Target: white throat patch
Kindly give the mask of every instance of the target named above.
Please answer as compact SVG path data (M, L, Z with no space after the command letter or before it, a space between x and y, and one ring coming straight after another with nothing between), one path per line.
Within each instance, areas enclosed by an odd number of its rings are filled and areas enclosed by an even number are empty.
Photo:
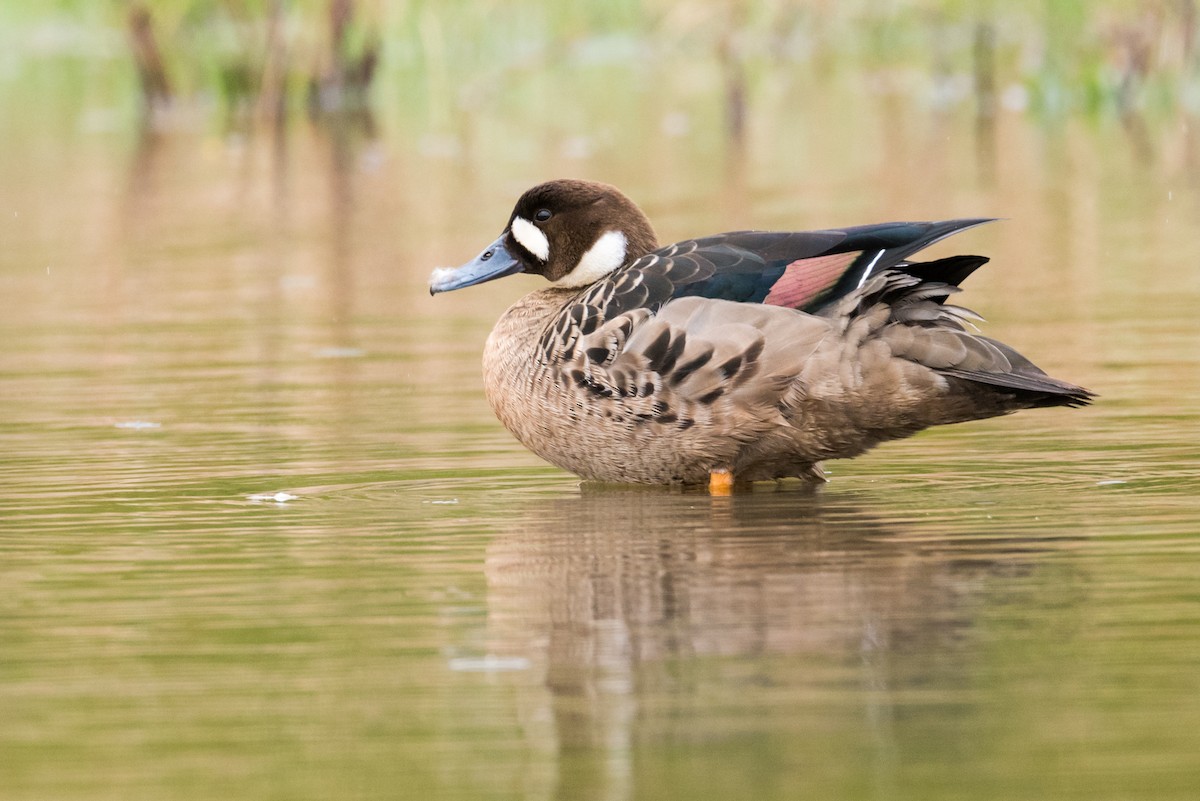
M518 243L543 262L547 261L549 257L549 242L544 233L531 222L521 217L514 217L511 226L511 232Z
M558 287L571 288L586 286L606 276L625 263L627 249L627 239L622 231L611 230L604 233L581 258L577 266L564 276L552 283Z

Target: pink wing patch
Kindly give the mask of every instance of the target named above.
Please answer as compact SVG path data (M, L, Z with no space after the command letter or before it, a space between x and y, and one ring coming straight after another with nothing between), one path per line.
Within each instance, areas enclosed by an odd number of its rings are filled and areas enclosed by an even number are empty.
M832 287L861 252L854 252L833 254L794 261L789 264L780 278L773 286L763 302L769 305L775 305L798 309L810 302L822 292Z

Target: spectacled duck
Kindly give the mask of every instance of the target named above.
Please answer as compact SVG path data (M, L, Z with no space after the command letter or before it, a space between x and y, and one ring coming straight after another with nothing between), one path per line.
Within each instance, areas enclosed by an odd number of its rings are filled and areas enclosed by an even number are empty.
M1050 377L1009 346L977 333L978 314L945 302L987 258L966 254L922 262L911 257L946 237L992 220L986 219L886 223L807 232L738 231L660 246L646 214L614 186L578 180L555 180L528 189L517 202L502 233L473 260L461 267L434 271L430 293L451 291L517 273L540 274L550 283L514 303L499 319L484 346L484 391L498 418L525 446L544 459L589 480L646 484L704 484L724 493L736 482L794 477L823 481L822 460L857 456L880 442L910 436L927 427L992 417L1031 407L1086 406L1094 395L1084 388Z

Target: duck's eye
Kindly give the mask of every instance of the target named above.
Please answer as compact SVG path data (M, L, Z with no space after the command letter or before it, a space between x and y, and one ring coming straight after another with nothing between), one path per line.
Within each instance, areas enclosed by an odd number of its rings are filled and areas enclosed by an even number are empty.
M550 219L553 213L548 209L540 209L534 214L534 219L539 222L544 222Z

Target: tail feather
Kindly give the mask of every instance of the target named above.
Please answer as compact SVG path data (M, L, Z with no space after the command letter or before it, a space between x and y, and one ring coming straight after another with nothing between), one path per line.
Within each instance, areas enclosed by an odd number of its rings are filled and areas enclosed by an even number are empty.
M996 340L967 330L970 312L942 303L949 294L960 291L950 282L963 271L980 265L965 261L950 265L948 270L929 271L937 279L923 278L908 271L882 273L864 287L854 310L845 309L853 316L866 315L883 307L887 307L887 323L875 334L887 342L893 355L924 366L939 373L1015 396L1015 407L1087 406L1094 396L1089 390L1051 377L1014 349Z
M1009 363L1009 369L999 373L977 370L944 371L949 374L979 384L1018 391L1026 400L1038 407L1055 406L1079 407L1089 405L1095 394L1085 388L1051 377L1012 347L989 337L976 335L977 339L985 342L1003 354Z
M1048 407L1057 406L1080 407L1089 405L1096 395L1085 388L1052 378L1044 374L1031 374L1024 372L997 373L946 368L939 372L974 383L990 387L1013 391L1024 401L1035 407Z

